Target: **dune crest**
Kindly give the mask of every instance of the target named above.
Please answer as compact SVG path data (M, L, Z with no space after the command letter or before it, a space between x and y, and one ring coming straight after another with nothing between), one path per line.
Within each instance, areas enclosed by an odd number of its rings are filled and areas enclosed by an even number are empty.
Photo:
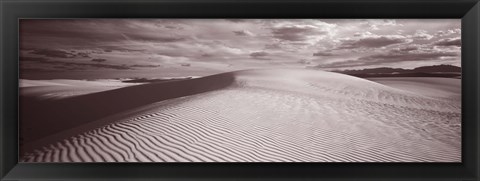
M64 114L41 118L54 118L50 124L60 124L64 122L77 121L75 125L63 126L70 128L80 125L79 121L84 123L102 119L110 119L110 123L34 148L22 157L21 161L32 162L424 162L460 162L460 103L428 96L387 86L367 80L337 73L299 69L268 69L266 70L244 70L195 79L165 83L140 85L65 99L60 105L46 112ZM78 106L80 103L86 110L66 113L58 111L62 107ZM131 112L130 116L119 117L114 115L121 112ZM47 105L35 105L38 110ZM48 102L50 107L59 103ZM60 130L51 129L50 133ZM66 107L61 111L69 111Z
M184 81L178 81L174 82L146 84L133 86L76 96L66 97L62 99L49 99L45 100L44 98L29 94L21 96L20 100L21 110L29 114L23 114L20 122L23 134L22 134L24 142L30 142L42 137L48 136L57 132L72 128L110 116L153 103L161 101L210 91L222 88L230 85L233 81L233 77L228 74L222 74ZM51 125L46 127L43 125Z

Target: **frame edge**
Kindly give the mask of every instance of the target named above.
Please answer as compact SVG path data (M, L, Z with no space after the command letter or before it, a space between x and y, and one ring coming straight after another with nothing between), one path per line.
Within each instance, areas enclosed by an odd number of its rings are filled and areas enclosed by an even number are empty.
M5 164L4 162L11 159L15 160L17 158L8 158L7 153L9 153L8 148L6 145L5 137L8 133L5 126L6 116L5 117L6 109L3 100L6 98L4 90L8 81L6 76L6 72L11 72L4 65L8 56L4 54L8 48L4 46L6 38L6 31L0 30L0 53L2 61L0 61L0 87L3 89L0 89L0 111L0 135L2 136L0 139L0 180L7 179L17 179L19 178L7 173L16 168L15 164L11 165L10 163ZM480 169L478 166L480 160L479 157L480 144L478 144L478 140L480 127L479 121L480 115L478 111L478 107L480 104L480 96L478 96L478 91L480 90L479 79L480 73L479 75L480 65L479 60L480 54L479 50L480 40L480 27L479 23L480 19L480 4L476 3L470 11L463 18L469 18L466 16L474 16L470 18L476 20L474 35L469 35L470 39L469 42L471 42L476 46L472 46L475 52L473 60L477 60L476 61L471 68L475 76L474 81L476 86L474 92L476 92L475 97L475 107L477 110L475 115L476 125L473 127L475 135L474 140L477 144L472 151L475 154L476 158L473 163L474 167L470 167L469 173L473 173L475 178L468 177L463 179L471 180L469 179L475 180L479 179ZM0 21L0 26L4 27L3 25L5 20L3 0L0 0ZM464 36L462 33L462 41L465 41ZM462 32L465 30L462 22ZM462 57L464 52L462 48ZM462 85L464 81L462 78Z

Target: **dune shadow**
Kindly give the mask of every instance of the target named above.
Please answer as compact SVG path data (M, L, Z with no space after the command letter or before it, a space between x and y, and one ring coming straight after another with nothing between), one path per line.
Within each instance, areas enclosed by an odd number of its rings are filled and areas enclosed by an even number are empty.
M225 73L194 79L178 81L155 83L139 85L112 90L61 99L39 99L38 97L24 96L20 96L20 149L24 145L47 136L97 120L142 106L161 101L186 96L202 93L219 89L229 86L234 82L234 76L230 73Z

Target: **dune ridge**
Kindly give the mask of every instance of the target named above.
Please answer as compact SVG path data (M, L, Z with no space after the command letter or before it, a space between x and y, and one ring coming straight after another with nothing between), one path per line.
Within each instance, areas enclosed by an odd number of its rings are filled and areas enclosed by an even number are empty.
M29 114L22 114L20 123L23 141L30 142L42 137L50 135L63 130L68 129L132 109L156 102L179 97L201 93L225 87L233 82L233 77L228 74L223 74L194 79L187 81L182 81L163 83L156 83L139 85L110 90L83 95L67 97L62 99L45 99L41 97L35 96L24 95L20 97L20 110ZM43 125L49 125L47 128Z
M180 81L174 84L169 83L135 86L102 92L101 96L92 93L76 99L124 96L142 99L134 101L132 105L111 111L131 112L130 116L108 118L110 123L33 148L20 159L25 162L459 162L461 157L460 152L460 103L387 86L367 80L337 73L309 70L273 69L269 70L247 70L215 75L207 79L202 78ZM163 89L174 87L181 93L167 92ZM110 102L102 105L116 106L119 102ZM70 120L68 115L57 121ZM135 108L144 108L139 112L132 112ZM138 92L147 93L138 95L130 95ZM130 100L122 100L128 104Z

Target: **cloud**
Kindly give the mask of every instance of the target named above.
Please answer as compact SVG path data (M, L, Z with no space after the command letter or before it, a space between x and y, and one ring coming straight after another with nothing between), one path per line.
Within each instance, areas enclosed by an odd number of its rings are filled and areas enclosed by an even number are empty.
M184 67L190 67L192 65L189 63L181 63L180 65Z
M29 46L34 46L35 48L42 47L48 47L56 45L59 45L63 47L70 46L88 46L97 45L97 43L116 42L124 39L121 34L116 32L123 31L127 32L132 31L125 28L129 21L116 19L117 20L105 20L97 19L99 20L63 19L22 19L19 23L20 28L19 33L21 37L20 42L21 48L26 48ZM49 44L44 44L45 40L49 42Z
M454 46L461 47L461 39L459 38L444 38L446 39L442 39L437 41L433 43L433 45L440 46Z
M363 20L363 25L371 29L372 30L379 30L383 27L394 26L404 26L401 24L399 24L395 21L397 20L381 19L369 19L367 20Z
M329 52L317 52L312 54L314 55L312 56L334 56L334 54Z
M358 59L363 61L372 63L373 62L377 63L378 62L383 62L387 63L391 62L412 61L413 61L436 60L441 58L442 57L455 57L459 55L458 53L454 52L435 51L425 52L412 52L410 51L406 53L399 53L395 52L391 51L393 52L382 54L378 54L362 57Z
M303 60L299 60L298 63L306 65L308 65L312 64L312 61L307 60L305 59L301 59Z
M153 65L147 64L149 65L139 64L133 64L135 65L130 65L130 67L137 68L137 67L140 68L152 68L161 67L161 65Z
M163 25L165 26L161 26L167 29L178 30L183 30L184 28L180 26L170 25Z
M326 64L320 64L316 67L323 68L343 68L348 67L367 66L396 63L411 61L427 61L438 62L445 58L457 58L460 54L457 52L450 52L432 49L424 50L426 49L420 49L416 47L403 47L405 48L393 49L386 53L374 54L361 57L354 59L344 60Z
M125 45L99 45L101 46L96 46L104 52L105 52L109 53L114 51L121 52L140 52L145 51L145 49L133 48L126 47Z
M238 36L253 36L254 34L253 33L248 31L249 30L242 30L240 31L233 31L234 34Z
M266 56L269 54L265 52L254 52L249 55L253 57L259 57Z
M98 59L93 59L90 61L97 62L103 62L108 61L106 59L96 58Z
M326 31L318 31L315 27L311 26L286 26L288 27L284 27L272 28L272 33L275 38L283 40L292 41L303 41L307 40L308 36L311 36L312 34L321 35L325 35L329 33Z
M387 46L395 44L399 44L408 42L412 41L404 36L398 35L377 35L366 32L368 33L364 34L358 38L352 39L347 39L341 40L341 45L337 48L340 49L348 49L367 48L378 48Z
M406 47L400 48L396 51L407 52L416 50L420 49L416 46L408 46Z
M49 68L53 66L86 67L101 71L101 67L97 69L93 65L103 63L107 69L124 69L124 65L133 69L132 65L159 64L166 67L175 66L180 69L190 70L194 68L210 70L212 64L227 72L226 65L232 65L227 70L253 67L288 66L298 67L310 61L328 63L341 60L345 66L379 61L390 57L399 62L402 56L409 59L431 56L435 57L434 52L442 51L459 53L460 20L415 20L411 19L399 20L303 19L220 19L214 20L184 19L83 19L73 20L20 20L20 56L33 58L22 58L24 63ZM454 62L458 56L447 56L428 59L432 62ZM92 65L63 65L58 62L68 62L75 63L88 63ZM181 67L179 63L193 63L191 68ZM406 66L410 62L397 64L393 60L390 65ZM104 58L108 61L91 61L99 58ZM278 63L274 65L269 61L260 60L273 60ZM144 69L154 66L146 65ZM436 50L425 50L430 47ZM343 64L331 63L339 66ZM119 66L107 68L107 66Z
M251 57L258 60L271 60L271 58L267 57L271 55L270 54L266 52L262 51L258 51L260 52L254 52L250 54L250 58Z
M71 62L59 61L53 60L49 60L44 58L32 57L20 57L20 62L24 61L26 63L40 63L46 65L46 64L51 65L53 65L57 67L63 67L61 66L68 68L69 70L73 69L77 69L80 67L88 68L86 67L101 68L112 69L121 70L125 70L132 69L125 65L114 65L97 63L93 64L91 63Z
M215 56L214 55L207 53L203 53L199 56L202 57L206 57L207 58Z
M282 48L279 43L274 43L276 44L268 44L263 47L266 49L282 49Z
M123 35L127 37L132 40L140 41L153 42L165 42L163 43L174 42L183 41L187 38L176 36L166 36L157 34L139 33L124 33Z
M358 66L364 65L364 63L357 60L342 60L344 61L340 61L324 64L320 64L314 67L319 68L342 68L349 67L347 68Z
M25 67L21 67L22 72L19 73L21 74L25 73L40 72L48 72L52 73L53 71L57 71L55 70L45 68L41 68Z
M41 55L48 57L59 58L71 58L76 57L76 55L72 53L65 51L61 50L45 49L36 49L31 52L32 54Z
M279 40L290 42L304 42L312 44L328 36L332 36L336 31L336 25L317 20L286 20L284 21L278 21L273 24L271 24L269 28L273 37Z
M77 55L77 57L90 58L89 53L83 52L78 52Z
M238 23L249 22L245 19L225 19L228 21L235 23Z
M49 60L43 57L22 57L21 55L20 60L22 62L44 62Z
M132 69L125 65L119 65L101 64L95 64L85 63L67 62L58 62L66 66L77 66L86 67L103 68L110 69L123 70L127 70Z
M413 38L423 40L429 40L433 38L433 35L428 34L428 32L424 30L417 30L413 36L410 36Z
M34 49L29 52L29 53L33 55L39 55L51 58L90 58L90 53L86 52L78 52L74 50L69 51L52 49Z
M459 28L457 28L455 29L441 30L437 31L436 35L437 35L441 37L453 35L459 35L461 33L461 29Z
M158 52L154 54L159 55L163 57L186 57L186 52L181 51L169 50L163 50L160 52Z

